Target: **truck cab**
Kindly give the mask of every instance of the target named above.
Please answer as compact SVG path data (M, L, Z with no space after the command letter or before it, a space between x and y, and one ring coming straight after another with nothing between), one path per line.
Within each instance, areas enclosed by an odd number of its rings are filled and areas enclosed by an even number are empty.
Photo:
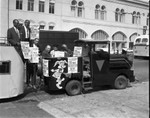
M134 70L132 70L132 61L127 58L126 54L119 55L115 56L110 54L110 42L107 40L89 40L81 39L79 40L75 40L74 43L74 47L79 47L83 50L81 51L81 55L74 55L71 57L65 57L47 58L43 59L43 72L45 83L48 87L49 90L56 90L65 89L68 95L72 95L71 96L80 94L82 91L86 91L91 90L97 87L98 86L107 85L111 85L116 89L124 89L128 86L128 82L134 82L135 78L134 77Z

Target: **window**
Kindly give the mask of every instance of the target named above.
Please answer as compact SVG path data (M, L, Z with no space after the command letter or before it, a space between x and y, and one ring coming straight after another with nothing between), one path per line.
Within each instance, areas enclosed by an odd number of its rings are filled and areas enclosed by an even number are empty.
M120 15L120 11L118 7L115 12L115 21L118 22L119 22Z
M49 26L49 30L53 30L54 26Z
M106 20L106 9L105 11L106 7L104 6L102 6L100 12L100 19L102 20Z
M71 3L71 12L72 16L76 17L74 16L76 16L76 12L77 6L76 7L77 3L76 0L73 0Z
M140 43L141 42L141 38L137 38L139 39L136 39L136 43Z
M108 38L108 34L104 31L100 30L98 30L94 32L91 36L92 39L97 40L104 40Z
M100 18L99 14L100 16L100 5L97 4L95 7L95 19L99 19Z
M49 13L54 14L55 1L51 0L49 2Z
M44 29L45 27L45 25L40 25L39 29Z
M149 13L148 13L146 21L146 25L149 26Z
M39 12L44 12L45 2L45 0L39 0Z
M86 38L87 37L87 33L81 29L77 28L70 30L70 32L75 32L79 33L79 38Z
M143 44L147 44L148 40L147 38L143 38L142 41Z
M18 9L22 10L22 8L23 0L16 0L16 9Z
M137 12L137 24L141 24L141 17L140 12Z
M82 1L81 0L78 4L78 17L83 17L84 13L84 9L83 5L84 5Z
M115 12L115 21L118 22L125 22L125 14L124 9L121 9L121 11L118 7Z
M120 22L125 22L125 14L124 9L121 9L120 20Z
M0 61L0 74L10 74L10 70L11 62L9 61Z
M34 0L28 0L28 11L33 11L34 9Z
M137 24L137 16L135 11L134 10L132 17L132 24Z

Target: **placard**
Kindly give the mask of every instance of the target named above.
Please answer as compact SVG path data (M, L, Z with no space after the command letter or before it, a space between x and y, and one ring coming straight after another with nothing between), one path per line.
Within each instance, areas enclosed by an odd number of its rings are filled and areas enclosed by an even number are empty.
M29 44L29 42L23 41L21 41L21 47L23 55L25 59L31 59L31 54Z
M82 56L82 47L75 46L74 48L73 57L78 57Z
M31 31L30 35L30 39L33 40L36 38L40 39L39 38L39 25L30 25Z
M78 57L68 57L68 73L77 73L78 71Z
M55 51L55 56L53 57L64 57L65 53L62 51Z
M30 47L31 56L30 61L32 63L39 63L39 51L38 47Z
M48 65L48 60L43 59L42 62L43 60L43 74L45 77L49 77L49 72L48 68L49 70Z

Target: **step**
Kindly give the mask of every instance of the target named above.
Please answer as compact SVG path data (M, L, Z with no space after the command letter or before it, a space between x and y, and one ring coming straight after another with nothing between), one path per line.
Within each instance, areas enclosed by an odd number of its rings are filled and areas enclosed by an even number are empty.
M89 82L83 82L83 84L92 84L92 81L87 81Z
M86 91L93 89L93 87L88 87L84 88L85 92Z

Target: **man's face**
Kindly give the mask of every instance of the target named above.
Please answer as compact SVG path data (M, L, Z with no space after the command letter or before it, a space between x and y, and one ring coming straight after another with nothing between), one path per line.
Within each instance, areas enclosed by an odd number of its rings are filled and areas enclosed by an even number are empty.
M46 49L48 52L52 49L51 48L50 46L47 46Z
M20 21L16 20L13 22L14 26L14 27L18 28L19 24L19 22Z
M28 27L30 26L30 21L28 20L25 21L25 26Z

